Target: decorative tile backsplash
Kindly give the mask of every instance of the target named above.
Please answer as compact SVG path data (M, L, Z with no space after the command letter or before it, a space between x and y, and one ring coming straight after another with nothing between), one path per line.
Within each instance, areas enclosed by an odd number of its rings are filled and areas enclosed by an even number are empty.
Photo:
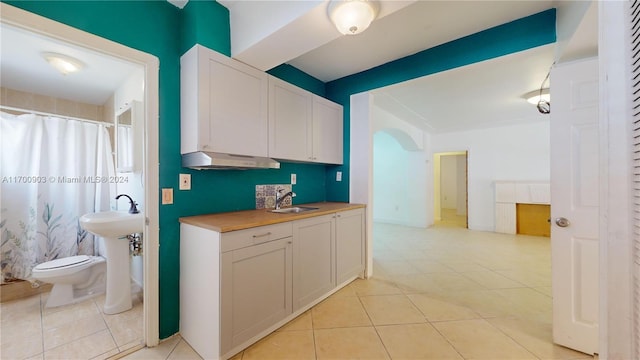
M275 208L276 191L280 189L284 189L284 194L292 190L292 184L277 184L273 185L256 185L256 209ZM292 206L292 199L289 195L289 197L285 198L281 204L281 207Z

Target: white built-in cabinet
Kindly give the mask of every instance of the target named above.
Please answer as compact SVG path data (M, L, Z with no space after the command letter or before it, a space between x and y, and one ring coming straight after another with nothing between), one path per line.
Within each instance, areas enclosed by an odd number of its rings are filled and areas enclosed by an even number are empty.
M292 311L292 223L265 226L222 234L221 275L221 330L222 352L230 351L276 323L286 318Z
M355 209L336 213L335 218L336 222L335 226L336 230L336 271L337 283L340 284L362 274L365 262L364 240L365 228L365 213L363 209Z
M362 275L364 267L364 211L360 209L355 209L293 222L293 312L310 304L332 290L338 285Z
M269 81L269 156L276 158L297 161L337 164L343 164L343 110L342 106L325 99L277 78L270 76Z
M293 222L293 251L294 257L293 268L293 311L298 310L311 303L332 290L336 286L335 251L335 214L331 214Z
M364 218L365 209L361 208L276 224L222 233L183 223L180 232L180 334L204 359L227 359L310 308L357 277L362 277L364 273Z
M331 164L343 164L343 107L340 105L313 94L313 108L312 161L315 162Z
M335 164L343 164L343 110L342 106L200 45L196 45L181 57L181 154L203 151L252 156L266 156L289 161Z
M269 82L269 153L271 157L299 161L312 161L312 143L308 140L312 135L312 98L305 90L271 76Z
M268 77L266 73L199 45L196 45L181 57L181 154L203 151L252 156L268 156L267 128L268 124Z

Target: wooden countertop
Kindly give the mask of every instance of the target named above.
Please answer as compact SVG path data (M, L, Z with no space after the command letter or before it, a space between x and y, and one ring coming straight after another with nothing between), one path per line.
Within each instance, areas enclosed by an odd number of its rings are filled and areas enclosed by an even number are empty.
M279 223L319 216L341 211L362 208L366 206L362 204L358 204L331 202L319 202L321 203L297 204L293 206L316 207L319 209L300 213L273 213L268 209L251 210L184 217L179 218L179 222L200 227L219 232L226 232Z

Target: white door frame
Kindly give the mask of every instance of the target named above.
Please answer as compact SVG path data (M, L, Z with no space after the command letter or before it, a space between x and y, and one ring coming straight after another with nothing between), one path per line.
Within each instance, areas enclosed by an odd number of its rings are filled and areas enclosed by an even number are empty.
M142 66L145 74L145 96L144 100L145 114L144 179L145 207L144 211L146 219L144 234L145 247L144 252L144 303L143 307L144 319L144 341L147 346L156 346L159 341L159 198L158 120L159 116L158 110L159 74L159 61L157 57L38 15L23 10L0 2L0 22L35 33L58 39L65 42Z
M600 256L600 296L599 343L600 359L627 359L636 358L633 339L637 336L633 331L634 305L639 299L635 298L632 285L633 277L633 230L632 203L631 118L630 81L629 64L631 60L629 36L624 30L629 21L625 16L625 7L629 6L628 1L598 1L599 40L600 118Z
M442 201L441 196L441 157L449 155L455 156L460 155L464 155L466 160L465 179L466 212L465 213L466 223L465 227L468 228L469 219L468 206L468 197L469 191L468 184L469 154L469 149L463 150L441 151L433 152L432 150L433 164L433 171L434 175L433 180L433 204L434 208L433 213L433 219L427 223L433 223L441 220L441 205Z

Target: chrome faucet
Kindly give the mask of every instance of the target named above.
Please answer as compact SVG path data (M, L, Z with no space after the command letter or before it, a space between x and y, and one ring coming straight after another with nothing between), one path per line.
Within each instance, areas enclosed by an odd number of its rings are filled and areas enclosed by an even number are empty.
M294 197L297 195L292 191L290 191L284 194L283 195L284 190L285 189L281 188L276 191L276 194L275 209L278 210L280 209L280 205L284 199L288 196Z
M121 197L124 196L128 198L130 203L130 209L127 211L131 214L135 214L140 212L139 211L137 208L137 205L129 195L125 194L121 194L115 197L116 201L117 200Z

